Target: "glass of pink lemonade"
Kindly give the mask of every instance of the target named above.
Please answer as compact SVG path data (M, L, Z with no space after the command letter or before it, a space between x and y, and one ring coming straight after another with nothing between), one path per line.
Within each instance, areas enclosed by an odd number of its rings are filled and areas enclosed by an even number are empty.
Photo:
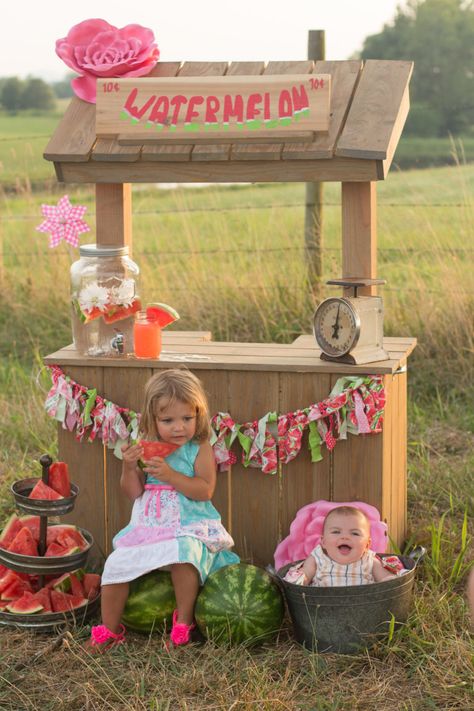
M161 328L157 320L148 318L146 311L139 311L136 315L133 334L134 342L134 353L137 358L141 358L158 359L161 352L162 345Z

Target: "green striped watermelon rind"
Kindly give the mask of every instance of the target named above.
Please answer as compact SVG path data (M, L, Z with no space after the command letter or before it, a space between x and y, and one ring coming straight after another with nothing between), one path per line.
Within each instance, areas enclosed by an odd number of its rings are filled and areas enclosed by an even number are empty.
M162 633L165 628L168 632L171 628L173 611L177 607L170 573L162 570L155 570L131 582L129 596L122 617L122 622L126 627L136 631L146 633L155 632Z
M280 631L284 615L284 602L280 589L265 570L251 564L239 563L222 568L209 576L198 597L195 612L195 618L200 631L217 644L236 644L253 645L263 642Z

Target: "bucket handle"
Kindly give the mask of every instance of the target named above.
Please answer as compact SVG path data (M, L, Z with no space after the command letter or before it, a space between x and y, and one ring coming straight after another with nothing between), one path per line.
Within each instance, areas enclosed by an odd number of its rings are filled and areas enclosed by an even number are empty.
M284 586L281 579L278 575L276 569L270 564L268 564L265 568L266 572L269 574L272 579L278 586L281 592L285 593Z
M425 556L427 551L425 547L418 545L408 554L408 558L412 559L414 561L416 565L423 560L424 556Z

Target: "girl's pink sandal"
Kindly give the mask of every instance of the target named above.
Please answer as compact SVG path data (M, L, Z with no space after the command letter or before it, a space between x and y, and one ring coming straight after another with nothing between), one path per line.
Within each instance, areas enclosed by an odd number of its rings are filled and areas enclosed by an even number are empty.
M184 623L178 623L177 620L178 612L176 609L173 613L172 623L172 629L170 635L170 639L172 643L176 646L184 645L190 642L190 635L191 631L195 628L195 624L188 625Z
M99 651L97 652L107 651L118 645L125 643L125 628L122 624L118 633L114 633L102 624L91 628L91 637L88 646L91 651Z

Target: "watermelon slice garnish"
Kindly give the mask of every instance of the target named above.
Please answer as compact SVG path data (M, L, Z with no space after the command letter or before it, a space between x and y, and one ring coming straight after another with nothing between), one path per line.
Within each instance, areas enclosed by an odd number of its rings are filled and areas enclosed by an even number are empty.
M179 448L179 445L172 443L163 442L159 441L154 441L140 440L139 443L144 449L144 457L145 461L149 461L152 458L157 456L164 458L168 456L177 449Z
M101 309L97 307L93 307L89 310L82 310L79 303L77 299L72 299L72 304L77 316L81 323L86 324L93 320L99 318L103 313Z
M110 305L103 314L103 318L105 323L110 324L120 320L122 320L132 315L141 309L141 303L139 299L135 299L133 303L129 306L117 305Z
M180 317L176 310L164 303L151 303L146 308L146 315L148 320L153 321L157 321L159 326L163 328L178 320Z

